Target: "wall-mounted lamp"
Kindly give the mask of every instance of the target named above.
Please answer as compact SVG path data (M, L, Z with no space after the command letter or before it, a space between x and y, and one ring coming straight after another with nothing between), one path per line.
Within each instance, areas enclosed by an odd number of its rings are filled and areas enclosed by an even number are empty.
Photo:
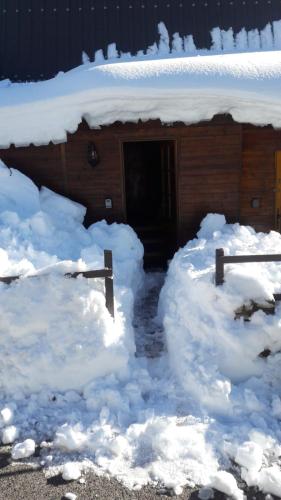
M92 142L91 141L88 145L88 153L87 160L88 158L88 163L93 167L97 166L100 160L98 152L96 147L94 143Z

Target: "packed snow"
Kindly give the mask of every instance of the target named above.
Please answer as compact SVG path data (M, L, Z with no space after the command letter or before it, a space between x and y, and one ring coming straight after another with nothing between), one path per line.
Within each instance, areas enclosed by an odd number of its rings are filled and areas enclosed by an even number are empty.
M12 459L16 460L20 459L27 458L33 455L35 451L35 441L31 439L27 439L23 442L22 442L15 444L13 448L11 453Z
M212 498L214 488L238 500L243 499L237 478L267 493L281 496L281 475L279 458L281 454L280 306L275 304L275 314L268 315L265 311L275 292L280 292L281 268L279 263L225 265L225 284L216 288L214 281L215 248L224 248L226 254L281 253L281 237L279 233L256 233L252 228L227 224L223 215L210 214L203 220L197 237L177 252L170 264L160 296L157 318L151 318L151 325L162 329L166 345L159 358L135 357L133 303L137 303L137 330L141 331L139 306L146 294L156 290L163 277L158 274L144 276L141 268L143 249L132 229L127 226L100 222L86 229L83 225L84 208L44 188L40 190L22 174L1 164L0 203L0 275L5 276L22 274L21 278L10 285L0 284L0 327L1 331L0 368L0 423L2 444L12 444L12 459L32 461L43 466L47 475L61 474L66 481L83 480L86 471L111 474L130 488L137 489L148 483L164 486L178 494L185 485L200 486L200 499ZM63 275L67 270L99 268L103 266L103 251L106 247L112 249L114 258L115 321L111 318L105 306L102 280L66 279ZM145 307L143 324L149 330L148 317L153 308L143 301ZM244 306L250 313L246 322L240 313ZM270 354L267 358L259 355L266 349ZM33 456L36 446L41 457Z
M67 463L63 466L62 477L65 481L70 481L79 479L81 475L81 471L79 465L72 462L68 462L70 463Z
M22 146L66 142L67 133L74 133L83 118L92 129L118 122L134 122L158 119L167 124L179 121L188 124L211 119L214 115L228 113L237 121L261 125L271 124L280 129L281 119L280 83L281 79L281 21L275 21L272 26L268 24L261 32L254 30L247 32L243 30L234 36L232 29L225 31L215 27L212 31L212 50L196 51L191 34L182 38L176 32L171 40L164 23L159 23L159 41L148 48L146 56L141 50L135 58L123 53L120 58L115 43L108 47L108 60L104 60L102 52L98 51L93 63L84 53L82 65L66 73L61 72L54 78L43 82L15 83L5 80L0 83L0 120L6 125L0 129L0 148L7 148L12 144Z
M0 192L0 276L37 275L36 279L21 279L10 286L0 285L2 299L0 325L1 331L5 331L5 336L1 336L1 377L0 386L7 394L22 391L26 394L48 387L57 390L78 390L95 378L112 374L122 376L126 374L129 357L135 349L130 321L133 308L133 294L140 285L142 278L141 266L143 251L142 246L131 229L121 224L108 225L103 221L93 225L87 231L82 224L86 209L44 188L39 191L29 179L16 170L7 168L2 164L0 168L1 187ZM116 317L115 322L105 308L104 285L103 280L65 279L64 272L104 268L103 252L106 248L113 249L116 305ZM7 408L0 415L6 422L9 417Z

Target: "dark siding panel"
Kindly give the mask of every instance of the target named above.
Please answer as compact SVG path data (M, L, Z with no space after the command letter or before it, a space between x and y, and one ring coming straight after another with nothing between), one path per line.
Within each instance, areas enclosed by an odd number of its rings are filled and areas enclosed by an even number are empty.
M57 15L57 23L58 27L57 40L56 46L57 45L56 55L57 59L57 68L63 68L66 61L70 61L70 55L73 49L71 45L70 26L71 19L70 14L70 10L71 0L59 0L57 8L58 8Z
M116 42L119 51L136 53L138 49L145 49L157 39L157 25L161 20L165 23L171 35L175 32L179 32L181 36L193 33L196 45L200 48L209 48L211 43L210 30L217 26L226 29L232 27L236 33L243 27L247 29L262 28L268 23L281 18L281 0L216 0L0 0L0 76L14 80L26 80L52 77L60 70L67 70L81 63L81 51L86 51L92 60L95 51L102 48L106 54L108 43Z
M241 186L241 222L244 224L249 224L254 226L256 230L262 231L274 228L275 200L275 154L277 150L281 150L281 131L273 130L271 127L259 128L251 126L243 125L243 168ZM260 208L253 208L250 201L254 198L260 198Z

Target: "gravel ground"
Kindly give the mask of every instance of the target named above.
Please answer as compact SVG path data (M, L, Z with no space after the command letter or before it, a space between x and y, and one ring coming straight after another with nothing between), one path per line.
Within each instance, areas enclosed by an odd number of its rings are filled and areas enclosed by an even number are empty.
M171 499L172 493L166 490L157 489L150 487L145 487L139 491L133 492L127 489L114 479L109 479L90 473L85 476L85 483L81 484L77 481L65 482L61 476L46 478L41 468L36 470L25 463L11 463L10 458L11 446L0 447L0 500L57 500L64 499L65 494L70 492L77 494L77 500L148 500ZM187 489L182 495L173 498L182 499L194 499L198 497L197 493ZM221 494L218 498L225 498Z
M166 489L147 486L138 491L131 491L126 488L116 480L112 478L100 477L92 473L85 475L85 483L81 484L77 481L65 482L60 475L50 478L46 478L42 469L36 469L25 463L19 463L11 462L10 456L11 446L0 447L0 500L64 500L67 493L73 493L77 495L77 500L168 500L173 497L176 500L194 500L198 499L198 488L192 489L186 487L181 495L175 496L173 492ZM245 498L253 500L265 500L266 495L251 489L246 492ZM226 500L227 496L219 492L215 492L214 500ZM273 500L278 498L271 496Z

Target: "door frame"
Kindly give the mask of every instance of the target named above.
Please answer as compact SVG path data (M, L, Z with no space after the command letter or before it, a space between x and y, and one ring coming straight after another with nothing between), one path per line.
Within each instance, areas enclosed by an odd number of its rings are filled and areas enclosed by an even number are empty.
M175 201L175 215L176 243L178 246L179 240L179 217L180 213L179 202L179 195L178 197L179 190L178 181L179 183L178 166L178 141L176 137L170 136L163 137L163 136L156 137L154 136L144 137L140 138L130 135L126 136L122 136L119 140L119 146L120 160L122 176L122 198L124 213L124 219L127 224L127 218L126 194L125 173L124 150L124 143L135 142L172 142L174 151L174 169Z
M276 150L275 153L275 201L274 206L275 208L274 212L274 216L275 230L279 232L281 232L281 150Z

